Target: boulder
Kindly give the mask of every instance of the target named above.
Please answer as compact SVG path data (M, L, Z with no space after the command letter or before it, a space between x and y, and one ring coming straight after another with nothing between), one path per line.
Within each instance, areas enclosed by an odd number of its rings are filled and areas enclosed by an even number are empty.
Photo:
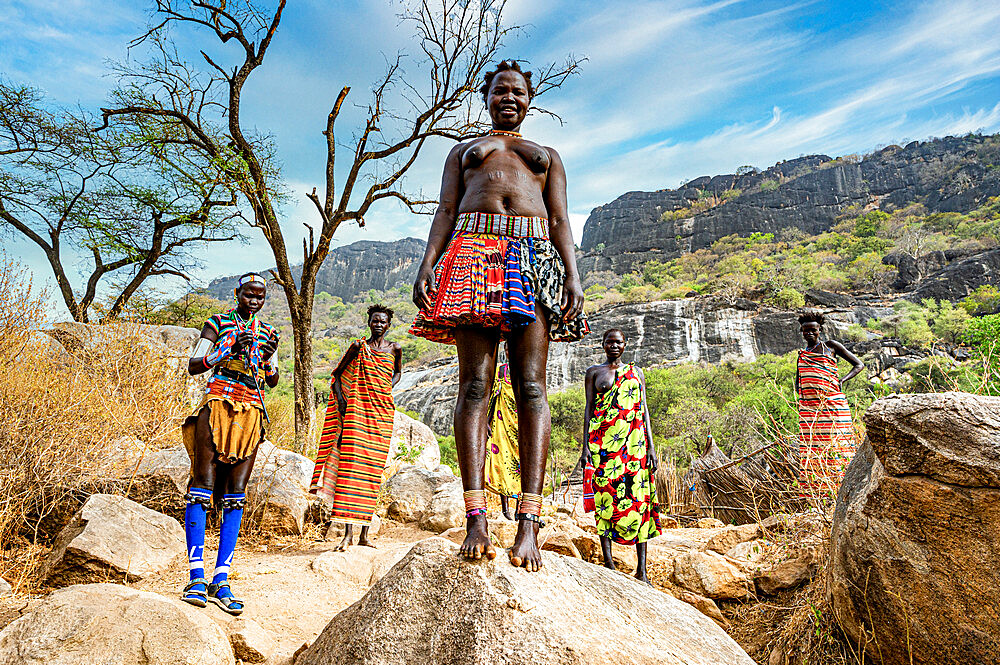
M674 559L674 577L679 585L698 594L715 599L744 599L749 593L749 581L745 573L716 552L689 551Z
M868 438L851 462L838 495L832 529L829 586L836 617L846 634L857 643L876 639L885 665L922 664L997 663L1000 643L1000 539L1000 398L951 393L895 395L877 400L865 414Z
M714 621L722 628L728 628L729 624L715 602L710 599L687 590L681 590L677 592L676 598L693 606L700 612Z
M581 531L573 535L573 544L580 553L583 560L594 564L603 565L603 555L599 536ZM636 547L619 545L612 543L612 560L617 570L630 573L635 572L637 565Z
M420 542L360 600L337 615L298 660L295 665L359 665L363 664L396 665L469 665L486 662L495 665L593 665L614 662L638 665L682 662L691 665L750 665L754 663L719 626L689 605L626 576L567 557L543 553L543 568L535 574L512 566L503 558L473 563L459 561L456 545L438 537Z
M163 570L174 558L185 554L184 530L175 519L149 509L124 497L104 494L95 494L90 496L57 537L48 562L46 577L48 583L57 586L112 579L136 581Z
M726 558L745 569L756 565L765 560L768 555L775 549L774 545L768 541L763 539L756 539L751 541L740 543L725 553Z
M0 665L92 665L96 663L120 665L234 665L233 653L223 629L204 612L177 600L115 584L86 584L60 589L44 599L34 611L10 623L0 634Z
M461 480L455 479L454 481L441 485L434 493L429 502L422 512L418 524L421 529L438 533L464 524L466 519Z
M313 461L294 452L278 448L266 439L259 447L254 467L247 488L248 499L252 502L251 518L258 522L265 531L281 534L302 534L304 527L306 514L313 497L308 493L314 466Z
M822 559L816 548L806 548L796 551L793 556L777 563L764 572L756 576L754 580L758 590L765 595L774 595L780 591L798 586L812 579L818 571L822 563Z
M390 465L394 462L413 465L417 467L431 471L435 470L440 464L440 450L436 435L427 425L399 411L395 411L393 430L388 457Z
M754 540L760 536L760 526L756 523L752 523L736 526L726 527L720 530L709 538L707 545L707 549L723 554L742 543Z
M9 597L13 595L12 587L7 581L0 577L0 598Z
M401 522L417 522L430 503L436 491L445 485L457 483L459 494L461 494L461 481L448 471L439 470L429 471L411 465L401 468L384 486L386 513L389 518Z
M181 496L186 493L191 470L190 458L183 445L157 450L147 451L136 470L137 474L160 475L168 477L172 480Z
M313 570L326 578L345 580L357 586L367 587L382 578L410 549L410 544L392 546L384 550L366 547L352 547L345 551L325 551L315 558L310 565Z
M50 361L56 361L60 363L64 363L72 360L72 357L67 351L65 347L54 337L44 332L36 330L29 333L23 349L18 353L18 357L33 358L44 358Z
M236 657L244 663L266 663L275 653L277 644L273 636L254 620L246 618L238 618L226 625L226 632L231 646Z
M578 559L583 559L579 550L575 545L570 534L565 530L558 530L546 536L541 545L542 551L549 551L554 553L572 557Z
M726 525L720 520L713 517L699 518L696 523L696 528L703 529L714 529L723 527Z

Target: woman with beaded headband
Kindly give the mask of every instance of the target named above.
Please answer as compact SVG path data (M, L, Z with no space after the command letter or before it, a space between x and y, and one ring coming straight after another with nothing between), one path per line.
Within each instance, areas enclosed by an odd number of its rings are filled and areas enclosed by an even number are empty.
M508 340L510 372L519 418L518 438L522 491L515 516L519 525L509 556L512 564L535 572L542 564L537 544L545 467L551 425L546 390L546 362L550 340L575 341L588 332L567 209L565 172L558 152L521 137L520 129L532 101L531 72L523 72L516 61L504 61L486 75L481 91L493 125L487 134L456 145L447 156L438 206L413 291L413 300L420 310L410 330L413 335L457 346L459 365L459 392L455 409L455 433L467 511L467 535L459 551L466 559L495 558L496 552L490 541L485 513L484 472L489 404L499 341Z
M203 608L209 599L230 614L241 614L245 603L234 596L229 587L228 577L245 505L245 489L252 470L258 447L264 436L264 422L267 417L262 390L263 384L273 387L278 383L278 372L273 357L278 345L278 334L271 326L259 319L258 314L266 299L266 281L258 273L248 273L240 277L234 290L235 306L224 314L213 315L205 324L188 365L191 376L211 371L202 402L182 426L183 437L192 465L186 498L185 527L191 579L180 596L184 601ZM218 555L211 584L205 577L203 556L207 510L212 504L213 493L223 508Z

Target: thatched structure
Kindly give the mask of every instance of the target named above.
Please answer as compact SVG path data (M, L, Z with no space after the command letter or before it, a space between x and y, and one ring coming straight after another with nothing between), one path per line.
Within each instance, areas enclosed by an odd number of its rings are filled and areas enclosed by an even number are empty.
M685 476L685 499L701 510L731 524L742 524L754 522L775 513L794 513L808 508L808 500L802 497L798 487L799 466L796 449L788 442L773 443L734 460L730 459L715 443L710 436L705 451L693 460L689 471Z

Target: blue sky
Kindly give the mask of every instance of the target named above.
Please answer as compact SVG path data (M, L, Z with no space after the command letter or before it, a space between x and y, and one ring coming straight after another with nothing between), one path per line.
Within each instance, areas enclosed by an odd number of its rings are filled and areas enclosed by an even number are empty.
M581 75L540 101L563 117L564 126L542 115L528 118L525 136L559 149L567 169L570 208L576 240L591 209L628 191L670 188L698 176L732 172L744 163L760 166L810 153L843 154L868 151L879 145L978 130L1000 131L1000 2L971 0L798 2L752 0L612 2L511 0L506 18L527 27L524 34L510 41L503 53L538 65L573 54L588 57ZM352 85L351 101L364 105L370 85L384 70L385 56L414 48L411 37L395 17L401 2L292 0L265 63L248 85L244 100L245 118L274 135L291 198L283 212L290 246L297 246L302 222L316 221L304 194L321 181L324 165L323 124L340 87ZM149 3L82 0L0 1L0 72L6 78L42 87L54 101L98 107L113 82L107 76L106 60L127 58L126 43L146 26ZM341 228L334 244L427 235L429 218L410 215L390 201L370 212L366 228ZM253 230L250 242L212 255L198 280L274 265L268 248ZM407 189L436 194L448 143L431 144L410 173ZM16 243L7 247L43 280L50 279L42 254L32 246ZM343 131L355 128L361 116L353 109L341 119ZM194 36L180 36L188 46L199 43Z

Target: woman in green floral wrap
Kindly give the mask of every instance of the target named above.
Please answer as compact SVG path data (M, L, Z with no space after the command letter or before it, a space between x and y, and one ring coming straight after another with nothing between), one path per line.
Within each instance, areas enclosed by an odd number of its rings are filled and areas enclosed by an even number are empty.
M645 396L646 392L643 373L635 364L619 362L627 343L623 332L617 328L604 332L602 344L607 357L607 362L588 368L586 375L585 443L580 459L589 472L584 475L592 478L591 487L585 487L585 494L593 493L597 527L601 540L605 566L614 570L612 555L612 541L626 545L635 545L637 550L636 578L647 583L646 562L646 542L660 533L654 478L657 466Z

